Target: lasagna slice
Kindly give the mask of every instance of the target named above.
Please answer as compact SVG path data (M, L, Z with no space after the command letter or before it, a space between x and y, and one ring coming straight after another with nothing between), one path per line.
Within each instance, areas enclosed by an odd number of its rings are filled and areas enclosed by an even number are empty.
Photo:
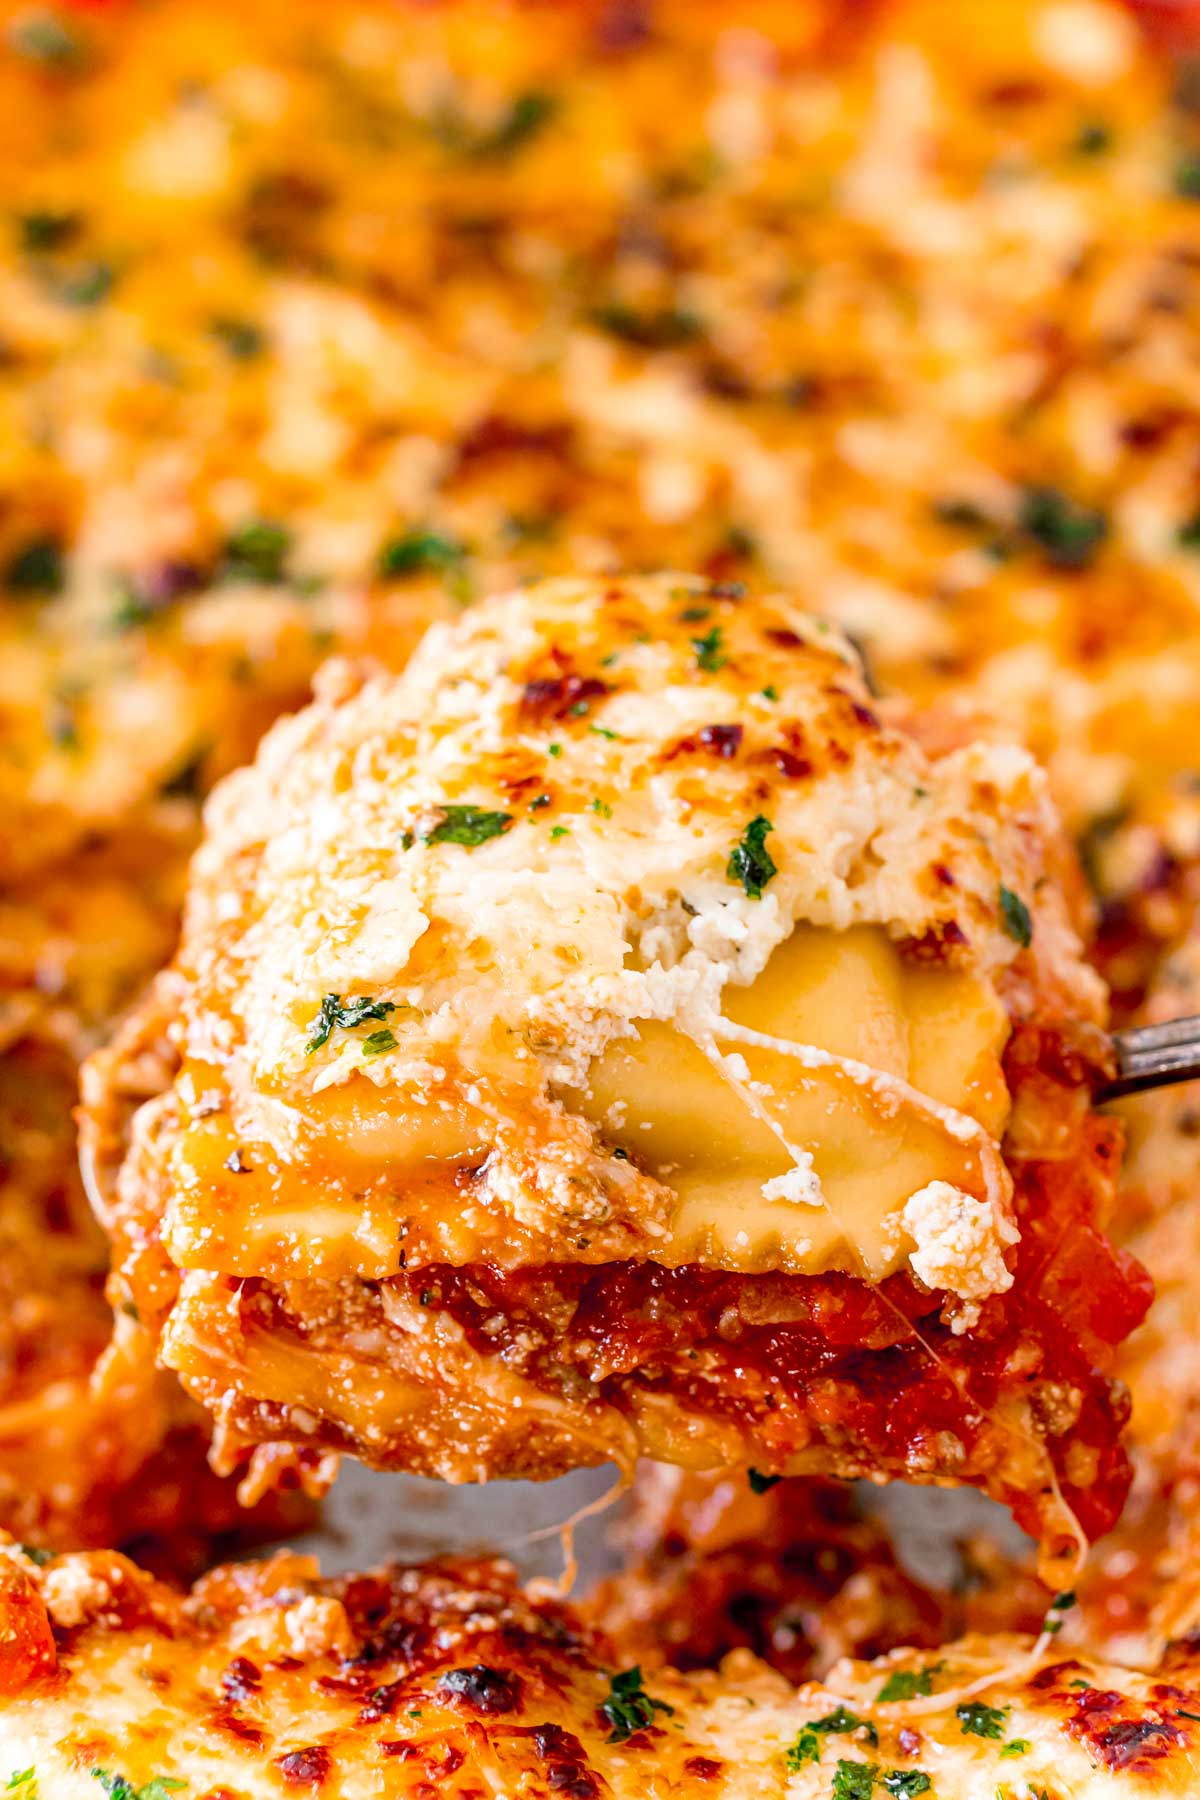
M272 1444L345 1448L370 1463L471 1482L647 1456L688 1466L975 1484L1009 1504L1052 1561L1112 1524L1129 1480L1119 1436L1126 1401L1105 1371L1149 1298L1144 1275L1100 1235L1119 1156L1119 1130L1089 1105L1107 1055L1101 986L1083 963L1069 908L1070 876L1040 771L1021 749L971 743L936 756L878 713L849 644L795 602L670 574L631 580L560 579L488 602L428 634L404 675L364 680L333 666L314 705L271 731L255 763L218 788L194 865L181 951L125 1034L85 1072L85 1148L115 1244L114 1303L216 1417L222 1467Z
M586 1627L569 1607L522 1592L507 1564L485 1561L444 1561L321 1580L311 1558L295 1555L216 1569L181 1596L112 1552L57 1558L39 1570L13 1550L0 1552L0 1777L13 1793L74 1800L97 1796L387 1795L390 1800L480 1800L480 1796L581 1800L868 1800L886 1795L940 1800L1093 1800L1194 1794L1200 1742L1200 1660L1183 1646L1150 1675L1063 1652L1050 1639L967 1637L935 1651L900 1650L874 1662L842 1660L822 1681L795 1686L742 1650L716 1671L690 1674L628 1659L628 1650Z

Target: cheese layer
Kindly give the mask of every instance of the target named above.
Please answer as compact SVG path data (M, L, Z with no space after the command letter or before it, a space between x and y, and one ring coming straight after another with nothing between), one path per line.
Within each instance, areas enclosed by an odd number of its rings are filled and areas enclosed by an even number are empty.
M610 582L558 580L479 605L453 626L433 628L405 675L354 683L334 670L316 704L270 733L256 763L217 790L195 866L171 1032L183 1059L154 1153L167 1191L165 1242L176 1265L249 1274L379 1277L427 1261L649 1258L750 1271L842 1269L877 1280L903 1266L970 1306L1011 1283L1004 1255L1017 1238L1001 1144L1009 1109L1000 1063L1013 1015L1039 983L1078 1021L1097 1016L1099 991L1083 969L1053 866L1055 825L1037 767L1012 747L969 745L936 759L877 714L851 647L798 604L670 575Z

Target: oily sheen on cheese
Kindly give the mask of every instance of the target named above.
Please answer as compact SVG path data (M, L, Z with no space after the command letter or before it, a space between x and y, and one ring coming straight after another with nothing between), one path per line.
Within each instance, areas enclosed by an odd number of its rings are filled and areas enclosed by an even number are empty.
M797 599L666 573L655 577L555 580L483 602L431 633L400 677L330 665L313 706L282 724L210 800L177 959L85 1075L84 1160L112 1235L120 1360L154 1352L216 1418L215 1466L248 1469L247 1497L299 1455L301 1479L324 1478L331 1449L462 1482L652 1456L683 1465L979 1483L1015 1509L1059 1577L1085 1537L1107 1528L1128 1482L1110 1353L1146 1308L1145 1278L1102 1238L1121 1134L1089 1107L1106 1055L1101 984L1084 968L1072 918L1072 878L1040 772L1023 750L969 739L922 749L919 723L882 715L851 646Z
M295 1555L215 1569L182 1596L112 1552L57 1558L39 1571L11 1547L0 1570L0 1778L20 1777L54 1800L88 1800L116 1777L134 1792L272 1798L288 1793L458 1800L521 1795L526 1800L868 1800L877 1794L943 1800L1119 1800L1195 1793L1200 1679L1195 1650L1180 1649L1149 1675L1010 1636L971 1636L933 1651L902 1649L874 1661L840 1660L822 1680L793 1685L743 1650L714 1670L681 1674L583 1624L572 1608L522 1592L507 1564L462 1558L322 1580L312 1558Z

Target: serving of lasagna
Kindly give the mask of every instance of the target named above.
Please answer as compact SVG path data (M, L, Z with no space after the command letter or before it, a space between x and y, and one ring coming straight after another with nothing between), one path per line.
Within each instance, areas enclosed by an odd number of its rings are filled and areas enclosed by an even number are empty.
M1041 774L1023 750L984 742L926 754L913 732L880 717L849 644L796 602L670 575L619 581L558 580L485 603L429 635L401 679L328 671L316 705L281 725L211 800L178 956L120 1038L85 1070L85 1147L115 1240L114 1299L218 1419L217 1464L232 1468L257 1444L345 1447L371 1463L469 1481L649 1455L685 1464L977 1484L1010 1504L1054 1560L1111 1524L1128 1483L1110 1353L1147 1305L1145 1277L1102 1236L1121 1139L1089 1102L1107 1055L1101 991L1071 924L1071 871Z
M0 1558L0 1688L0 1775L20 1800L203 1793L775 1794L836 1800L1185 1792L1195 1779L1188 1637L1200 1619L1200 1391L1194 1343L1200 1124L1189 1088L1098 1112L1110 1024L1200 1010L1200 361L1200 129L1194 0L580 0L0 1L0 1523L35 1552ZM461 1483L663 1458L638 1484L638 1554L590 1604L619 1647L477 1563L323 1582L297 1557L169 1595L108 1553L41 1564L44 1551L117 1544L178 1573L211 1561L225 1533L295 1526L342 1454ZM955 1593L925 1592L852 1478L982 1488L1035 1536L1042 1574L1061 1587L1083 1541L1101 1537L1048 1660L1019 1639L1046 1611L1030 1552L970 1543ZM757 1669L698 1676L731 1648L761 1651L791 1683L906 1643L894 1662L797 1695ZM420 1648L462 1631L502 1684L448 1687ZM72 1113L88 1056L81 1181ZM1018 1637L933 1648L976 1627Z

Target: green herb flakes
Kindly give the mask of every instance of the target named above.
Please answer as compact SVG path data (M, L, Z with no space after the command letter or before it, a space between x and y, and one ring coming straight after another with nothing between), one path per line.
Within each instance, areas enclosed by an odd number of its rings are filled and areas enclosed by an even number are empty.
M1173 176L1173 188L1177 196L1193 201L1200 200L1200 153L1192 151L1183 155L1176 163Z
M34 254L51 252L62 248L79 234L83 221L80 213L68 210L34 209L20 215L17 222L22 250Z
M510 813L486 810L470 805L448 805L441 808L442 818L429 832L423 834L422 841L431 845L449 843L471 848L503 834L511 825L514 816Z
M15 550L4 567L2 585L15 593L48 596L61 592L65 583L64 553L61 542L55 537L44 535L29 539Z
M930 1792L932 1784L928 1774L916 1769L893 1769L883 1773L880 1778L880 1783L886 1792L903 1800L915 1800L915 1797Z
M382 1021L396 1009L393 1002L376 1000L371 996L362 996L345 1001L340 994L327 993L322 999L318 1013L309 1022L310 1037L306 1047L307 1053L312 1054L326 1043L334 1029L352 1029L367 1021Z
M1027 1753L1031 1747L1029 1741L1021 1738L1016 1738L1005 1743L999 1753L1001 1759L1010 1759Z
M847 1734L861 1729L864 1733L867 1741L874 1745L878 1744L878 1733L873 1724L860 1718L844 1706L840 1705L829 1714L813 1722L813 1730L832 1735Z
M789 1747L786 1754L786 1763L789 1772L797 1772L809 1763L818 1762L820 1754L820 1740L815 1728L808 1726L801 1729L794 1744Z
M221 572L225 579L267 585L279 584L285 579L286 561L291 548L291 532L280 523L268 520L257 520L250 522L230 535L223 546Z
M1003 1724L1009 1708L997 1709L981 1703L968 1702L959 1704L955 1709L962 1734L1000 1741L1003 1736Z
M556 96L548 91L532 89L516 95L509 106L506 115L492 132L479 140L473 148L473 154L482 158L494 158L512 155L532 141L555 116L560 106Z
M723 631L719 625L713 627L703 637L693 637L690 642L695 655L698 668L707 673L715 673L725 666L727 659L723 647Z
M1001 924L1006 933L1023 948L1028 948L1032 942L1033 926L1030 912L1025 900L1001 883L998 893Z
M777 866L765 846L765 837L775 829L770 821L762 815L757 815L746 827L741 838L730 853L726 869L728 880L740 882L749 898L761 898L763 890L777 873Z
M647 1694L643 1687L640 1667L636 1665L611 1677L609 1696L601 1703L600 1711L611 1728L608 1743L622 1743L636 1732L651 1725L656 1712L672 1715L673 1707Z
M613 300L595 307L590 314L591 322L603 331L631 345L648 350L662 350L681 346L694 341L703 334L703 326L699 316L687 309L670 306L643 312L623 302Z
M55 12L47 8L23 13L8 26L8 40L12 49L27 60L60 71L74 70L86 61L86 48L78 33Z
M169 1793L184 1789L187 1784L181 1780L164 1776L156 1776L136 1789L125 1776L111 1772L99 1767L93 1767L89 1772L92 1778L99 1783L112 1800L165 1800Z
M466 555L466 548L459 540L445 533L430 529L413 529L397 536L384 545L378 557L378 573L384 579L398 579L424 572L454 572L460 570Z
M1114 134L1111 127L1104 121L1096 119L1084 122L1078 130L1072 147L1076 155L1087 158L1097 157L1106 153L1112 148L1114 141Z
M870 1800L878 1771L878 1765L840 1759L835 1770L832 1788L832 1800Z
M1074 1608L1077 1603L1075 1591L1064 1591L1054 1596L1042 1622L1042 1631L1049 1635L1055 1635L1061 1631L1067 1613Z
M802 1727L794 1744L787 1751L787 1767L793 1773L807 1763L819 1760L820 1750L820 1736L825 1735L845 1735L861 1730L867 1742L874 1746L878 1744L878 1733L873 1724L860 1718L840 1704L833 1712ZM848 1764L844 1766L863 1768L863 1764Z
M1054 567L1066 570L1081 569L1091 562L1108 532L1108 523L1104 514L1075 502L1056 489L1048 486L1032 486L1025 489L1019 511L1020 528L1042 551Z
M260 327L247 319L221 314L212 320L210 330L212 335L234 361L244 362L253 360L264 352L267 342L266 335Z
M876 1703L898 1703L929 1696L932 1691L932 1669L923 1669L918 1671L898 1670L891 1673L876 1696Z

